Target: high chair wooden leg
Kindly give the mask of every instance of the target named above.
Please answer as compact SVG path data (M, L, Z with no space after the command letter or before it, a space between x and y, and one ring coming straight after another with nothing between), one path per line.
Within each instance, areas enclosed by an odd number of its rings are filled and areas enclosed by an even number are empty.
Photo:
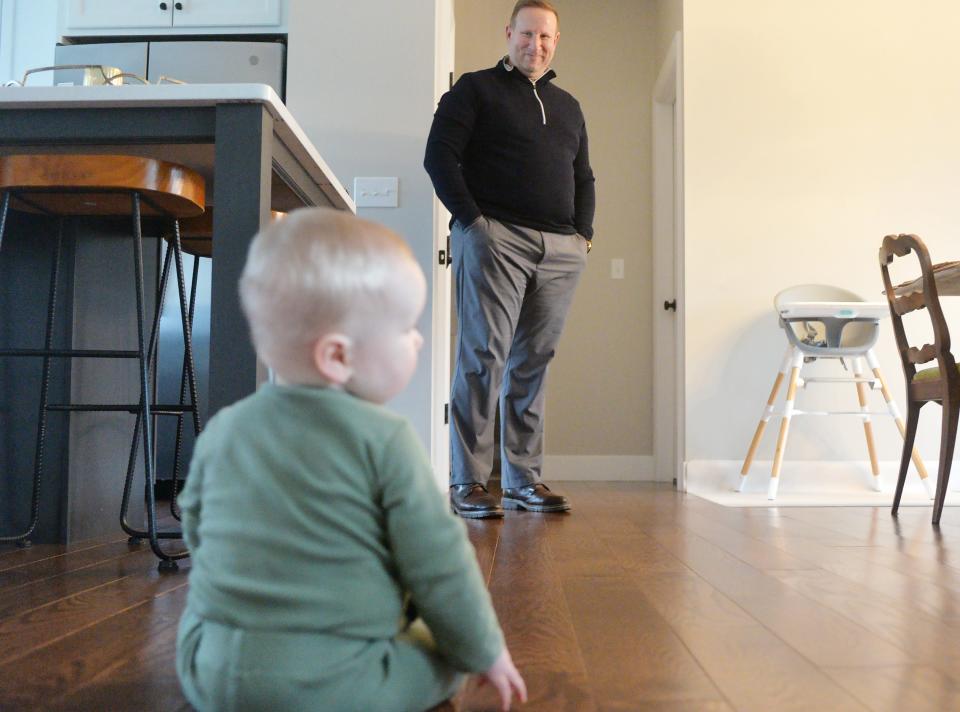
M768 422L773 413L776 398L790 365L793 349L788 347L782 361L781 366L769 395L765 409L759 421L741 470L741 475L735 491L743 491L746 478Z
M803 356L799 349L793 348L792 361L788 390L775 453L774 462L768 489L768 499L772 500L776 498L779 484L779 480L791 419L795 409L795 402L799 376L803 362Z
M888 410L893 418L902 437L906 439L906 428L900 411L890 392L879 366L879 363L872 349L866 353L868 364L881 386L881 391L886 403ZM929 498L934 499L934 490L933 485L930 481L927 469L917 449L912 448L912 459L922 483Z
M880 491L880 472L873 433L872 423L869 412L866 383L858 381L856 386L860 408L862 413L864 431L867 444L873 478L873 487L875 491ZM853 364L854 378L859 379L863 377L862 363L860 358L853 358Z

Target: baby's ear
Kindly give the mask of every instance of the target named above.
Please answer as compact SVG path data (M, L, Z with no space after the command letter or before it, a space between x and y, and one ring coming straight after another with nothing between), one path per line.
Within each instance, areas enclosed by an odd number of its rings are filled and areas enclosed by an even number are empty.
M313 350L313 358L315 367L324 380L334 386L343 386L352 376L353 370L351 365L350 352L352 341L349 337L341 333L334 332L323 335L315 342Z

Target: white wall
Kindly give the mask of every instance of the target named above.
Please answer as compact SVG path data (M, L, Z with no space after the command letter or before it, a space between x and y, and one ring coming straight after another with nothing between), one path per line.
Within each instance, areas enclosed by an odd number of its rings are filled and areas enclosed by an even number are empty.
M0 83L10 80L20 80L27 69L52 65L54 61L54 48L57 41L57 0L0 0ZM52 72L31 76L29 85L52 85Z
M435 261L433 242L433 189L421 163L434 108L435 2L410 3L387 0L323 0L291 0L289 12L287 104L340 181L351 190L355 176L399 176L399 208L359 209L359 215L388 225L408 240L429 280ZM432 347L431 311L434 303L429 299L419 326L425 339L418 368L410 386L390 406L410 419L426 446L430 441L430 355Z
M960 116L960 45L956 40L960 6L953 0L870 0L783 2L764 0L684 0L686 232L687 460L743 459L786 344L771 306L774 293L795 283L818 282L841 285L874 299L883 300L877 252L884 234L911 231L923 237L936 261L960 258L960 132L957 127ZM866 447L858 418L795 421L787 452L787 460L867 460ZM897 399L903 404L904 384L889 322L883 324L878 353ZM927 462L937 461L940 408L931 404L921 420L918 444ZM876 424L880 459L898 460L901 442L890 419ZM853 385L823 400L801 391L800 399L845 409L857 407ZM758 458L771 459L776 429L770 428ZM960 333L960 298L946 310ZM877 393L870 400L880 410L883 402Z

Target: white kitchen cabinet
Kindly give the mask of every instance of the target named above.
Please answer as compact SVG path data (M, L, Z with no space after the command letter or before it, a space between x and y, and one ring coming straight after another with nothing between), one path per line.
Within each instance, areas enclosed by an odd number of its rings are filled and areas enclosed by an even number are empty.
M287 0L122 0L61 0L60 35L66 37L142 34L159 35L229 33L277 33L285 31L285 14Z
M130 29L171 27L173 20L173 0L127 0L120 2L113 0L67 0L65 12L65 29L92 29L99 28Z
M174 27L197 27L251 25L279 25L281 18L280 0L179 0L174 2L173 23Z

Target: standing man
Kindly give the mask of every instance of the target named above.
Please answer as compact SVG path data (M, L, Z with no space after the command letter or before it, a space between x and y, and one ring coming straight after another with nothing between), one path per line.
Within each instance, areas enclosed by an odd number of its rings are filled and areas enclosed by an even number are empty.
M451 393L451 505L460 516L471 518L501 517L504 510L486 488L493 466L495 409L500 398L503 507L544 512L568 511L568 501L542 483L544 387L547 366L555 352L572 298L591 246L595 205L594 178L589 162L585 121L577 100L551 83L556 74L549 69L559 38L557 10L546 0L520 0L515 6L506 31L508 54L492 68L464 74L439 103L427 143L425 165L439 198L453 215L451 244L456 284L458 331L456 364Z

